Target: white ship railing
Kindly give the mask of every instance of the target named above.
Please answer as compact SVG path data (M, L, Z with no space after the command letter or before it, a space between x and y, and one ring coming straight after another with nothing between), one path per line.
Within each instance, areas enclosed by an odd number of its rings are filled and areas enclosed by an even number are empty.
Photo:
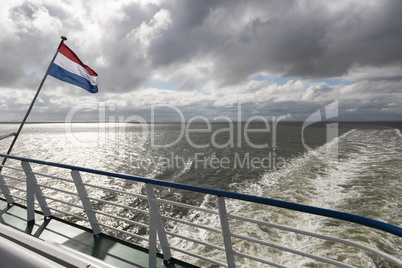
M340 267L354 267L346 263L330 258L313 254L233 232L228 220L240 221L244 224L255 224L316 238L358 248L394 263L402 266L402 260L390 255L375 248L352 241L298 229L255 219L232 214L227 211L226 200L232 199L264 205L292 210L358 224L380 230L398 237L402 237L402 228L371 219L351 214L272 199L207 188L122 174L115 173L56 163L0 154L0 157L5 157L21 162L21 168L10 165L1 166L2 170L0 174L0 188L6 200L9 204L25 202L27 207L27 221L34 221L35 206L41 209L45 217L51 217L55 214L63 214L81 221L89 222L90 227L95 235L105 232L115 232L119 235L126 235L139 240L147 241L149 250L149 267L156 267L156 258L157 250L161 251L166 261L175 256L172 252L193 257L217 266L228 267L236 267L236 256L276 267L286 267L274 262L270 256L259 257L235 250L232 244L232 239L238 239L288 252L321 262L330 264ZM155 193L155 187L162 187L177 191L183 190L217 197L217 209L211 209L165 199L158 198ZM218 226L207 226L185 218L178 218L167 215L160 209L160 205L168 205L173 207L211 214L219 218L220 222ZM86 182L81 178L82 174L86 175L91 174L101 177L112 178L133 181L145 184L145 194L131 192L127 188L122 190ZM195 239L179 233L174 228L166 229L166 222L187 225L220 235L223 241L221 245ZM145 201L148 205L147 209L140 208L92 196L89 189L97 189L97 191L112 192ZM220 251L225 255L226 259L218 259L192 252L171 243L172 238L177 238ZM128 210L134 213L145 215L148 219L148 223L137 221L129 217L95 209L93 203L101 203ZM142 234L124 230L118 226L111 226L108 220L103 220L105 217L126 223L130 226L135 226L146 229L148 233ZM71 172L71 179L46 173L33 171L32 166L36 168L51 167ZM56 181L72 184L72 188L62 189L55 183L49 185L38 182L38 178L46 178ZM66 198L62 199L44 194L45 189L62 193ZM84 211L81 215L70 212L72 208ZM74 198L79 199L81 204L73 203Z

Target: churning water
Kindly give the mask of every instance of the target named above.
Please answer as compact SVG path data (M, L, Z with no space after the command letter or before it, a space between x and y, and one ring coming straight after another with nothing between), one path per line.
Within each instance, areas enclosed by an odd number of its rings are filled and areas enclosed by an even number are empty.
M255 195L351 213L402 226L402 137L400 124L340 124L337 138L328 139L329 125L311 126L303 130L301 124L291 123L282 123L276 126L235 124L194 124L190 127L179 124L158 124L143 126L135 124L128 125L87 123L63 124L26 124L13 152L13 155L159 179ZM282 209L270 209L228 200L228 210L239 215L253 217L310 231L323 233L360 242L402 258L401 239L351 224L337 222ZM346 253L332 244L282 233L257 226L234 225L234 230L264 240L342 260L359 267L396 267L391 264L350 249ZM328 267L272 249L262 249L234 239L234 247L245 252L256 254L262 257L270 256L270 260L292 267ZM217 205L207 197L199 197L182 193L160 192L180 200L191 199L190 204L212 208ZM189 212L186 217L198 218L200 222L218 225L219 221L213 216L205 217L195 212ZM15 132L18 126L13 124L0 124L0 135ZM188 236L204 236L200 231L188 227L183 232ZM11 139L0 140L0 151L5 154ZM197 251L206 249L189 243L185 247ZM244 267L253 267L254 263L243 260ZM220 253L210 250L209 255L215 257ZM205 241L212 241L215 237L203 237ZM134 187L131 183L120 187ZM171 228L185 228L178 225Z

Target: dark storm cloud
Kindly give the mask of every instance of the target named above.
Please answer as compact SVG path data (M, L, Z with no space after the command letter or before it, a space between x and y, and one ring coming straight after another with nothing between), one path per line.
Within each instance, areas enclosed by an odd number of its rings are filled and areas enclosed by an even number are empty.
M245 79L250 75L263 71L304 78L317 78L343 76L353 65L375 65L402 64L402 25L401 21L402 1L384 1L365 4L355 1L334 10L326 6L327 2L315 1L214 1L210 2L198 1L176 1L175 5L167 6L172 13L173 26L151 45L149 52L154 68L176 64L188 61L194 57L208 57L216 66L214 78L225 84L233 84Z
M77 53L81 59L99 74L100 91L95 97L102 99L114 98L121 108L129 113L133 109L149 109L150 103L167 103L180 106L190 115L200 113L213 117L220 114L231 114L237 102L242 102L248 115L258 114L268 116L289 115L293 118L303 118L337 99L346 103L341 108L347 115L370 116L376 112L386 115L400 115L401 107L397 96L402 90L402 1L395 0L373 1L331 1L207 0L129 1L125 3L110 1L99 2L85 1L44 1L40 4L28 0L21 3L7 2L0 10L0 107L6 107L10 112L22 109L30 100L29 92L36 90L60 40L59 35L65 35L69 38L66 44ZM83 98L72 85L62 84L53 78L47 78L42 102L34 106L38 109L66 112ZM327 78L336 77L340 82L334 86ZM257 75L263 79L251 80L250 76Z
M165 1L158 5L131 3L120 7L121 18L103 24L99 29L99 43L88 52L71 40L68 44L76 49L89 65L97 70L107 91L130 91L142 87L150 75L157 73L159 69L176 68L195 59L202 59L213 64L208 75L220 85L232 85L246 80L250 75L262 72L302 78L302 79L335 77L345 75L351 67L358 65L382 66L391 64L402 65L402 25L401 20L402 2L395 0L376 2L362 2L358 1L329 3L320 1L193 1L182 1ZM0 61L9 63L0 65L0 83L4 86L15 86L17 81L30 87L29 80L22 82L21 77L27 76L26 69L35 64L43 71L55 47L54 41L58 32L67 34L81 31L95 14L90 5L83 3L85 20L71 19L70 11L62 5L51 4L39 6L26 2L9 10L8 15L17 27L12 40L3 40L0 44L2 50ZM149 40L149 46L141 46L138 42L128 39L129 33L150 21L160 10L168 10L172 22L154 38ZM55 33L36 27L29 27L38 16L39 12L47 12L60 26ZM95 63L97 55L102 55L108 63L103 66ZM194 86L186 80L182 83Z

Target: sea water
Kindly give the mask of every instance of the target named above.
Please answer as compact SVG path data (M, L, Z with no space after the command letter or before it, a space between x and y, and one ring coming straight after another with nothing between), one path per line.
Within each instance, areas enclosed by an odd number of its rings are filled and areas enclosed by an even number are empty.
M151 124L79 123L42 123L25 125L12 153L13 155L103 170L255 195L346 212L386 222L398 226L402 226L402 144L401 123L347 123L314 125L304 128L302 123L283 123L275 125L263 124L194 123L190 125L171 123ZM382 250L402 259L401 239L376 231L367 237L368 228L362 228L295 212L273 208L269 210L265 207L228 200L227 204L229 211L238 215L253 217L310 231L319 232L357 241ZM334 257L345 249L312 239L302 239L297 235L284 234L260 227L235 224L233 232L246 233L259 239L274 242L300 250L325 254L329 249ZM235 240L234 247L245 252L265 257L269 254L269 259L290 267L327 267L315 263L310 260L271 249L267 251ZM389 263L350 249L347 255L339 254L341 260L346 258L348 263L361 267L396 267ZM210 208L216 208L215 201L203 196L193 195L183 192L160 191L160 195ZM214 217L204 218L193 211L184 217L200 217L202 222L217 226L220 222ZM0 124L0 135L17 131L18 124ZM0 141L0 151L5 154L12 138ZM195 251L204 251L204 247L189 244L185 246ZM186 235L204 235L188 227ZM211 250L208 254L214 258L221 253ZM251 267L254 263L244 260L242 265ZM205 237L205 241L212 241L214 237ZM128 183L121 187L134 187ZM186 228L181 225L171 228Z

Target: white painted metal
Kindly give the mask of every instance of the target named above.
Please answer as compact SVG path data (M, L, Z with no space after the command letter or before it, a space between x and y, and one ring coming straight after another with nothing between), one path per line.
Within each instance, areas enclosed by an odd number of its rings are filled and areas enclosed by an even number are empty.
M92 184L87 183L83 183L83 185L91 187L100 189L102 190L114 192L124 194L130 196L136 197L145 200L147 200L147 196L139 194L129 192L121 190L110 188L100 186Z
M64 267L66 266L59 265L57 261L65 262L74 267L86 268L91 267L99 267L112 268L113 266L93 257L79 252L67 247L54 243L47 242L4 225L0 223L0 267L7 267L30 268ZM35 248L36 253L33 251L26 248L26 247ZM53 261L47 257L50 255L55 260ZM18 245L13 243L13 241L17 241Z
M225 248L220 246L215 245L210 243L205 242L195 239L186 236L180 235L172 232L168 232L167 230L166 234L169 235L183 239L191 242L199 244L212 248L217 249L223 251L225 251Z
M227 264L220 262L204 256L198 255L200 254L195 254L191 252L175 247L170 246L171 250L175 250L175 251L183 253L185 255L194 257L219 266L222 267L228 267Z
M121 204L109 201L96 198L91 197L87 197L91 200L92 200L103 203L111 205L118 207L121 207L126 209L129 210L147 215L150 213L147 211L135 208L133 208L133 207Z
M0 251L1 267L5 267L32 268L60 268L65 267L53 261L48 259L43 256L24 247L18 244L11 240L11 241L0 236Z
M169 260L172 256L170 250L168 240L166 236L166 232L163 224L157 199L154 190L153 185L149 184L146 184L145 187L148 199L149 205L149 236L150 236L149 240L150 244L155 242L151 240L151 234L153 239L155 239L156 244L156 232L158 233L158 237L162 248L163 255L165 260ZM155 255L151 257L151 254L150 254L150 264L151 262L151 258L155 258L156 260L156 251ZM150 249L150 253L151 253L151 247ZM151 233L152 230L152 235ZM150 266L153 267L155 266Z
M218 200L218 204L220 220L225 249L228 266L230 268L235 267L235 264L233 252L231 237L227 215L225 201L224 197L219 197Z
M55 179L68 182L73 183L73 180L59 177L46 174L38 172L32 172L32 174L44 177Z
M26 179L22 179L12 176L6 175L2 175L4 179L5 178L9 178L15 180L13 181L26 182Z
M25 202L26 202L26 199L24 198L18 197L20 196L10 195L15 199L21 200Z
M28 162L22 161L21 164L24 171L26 175L27 181L26 180L27 198L27 210L28 216L27 220L29 221L33 221L35 212L34 210L35 206L34 197L36 196L37 199L40 206L45 217L50 217L51 213L49 209L46 201L43 197L43 195L41 189L38 185L36 178L34 174L32 174L32 170L30 165Z
M5 168L19 171L23 171L23 169L7 165L0 165L0 167L1 167Z
M182 220L175 218L167 216L162 216L163 219L171 220L171 221L184 224L195 227L199 228L213 232L217 233L221 233L221 230L219 229L214 228L203 225L197 224L198 223L193 223L188 221Z
M342 267L350 267L349 265L333 260L263 241L239 234L230 233L229 219L233 219L247 223L252 223L279 229L299 234L318 238L359 248L393 262L402 266L402 261L376 249L354 242L288 227L230 214L226 210L225 197L218 197L218 211L206 208L197 207L187 204L156 198L153 185L145 184L146 195L124 191L82 182L81 173L75 170L71 171L72 180L32 171L28 162L22 162L23 169L14 168L7 166L3 166L16 171L24 171L27 178L27 190L7 184L7 179L13 179L19 182L20 187L22 180L10 175L0 175L0 187L8 203L17 199L23 200L27 192L27 203L31 210L35 202L31 202L35 195L43 212L47 211L45 215L50 215L50 211L55 211L85 221L89 221L95 234L100 233L100 226L148 242L150 247L150 267L156 267L156 250L159 242L166 260L172 258L171 251L176 251L219 266L228 267L235 267L234 256L250 259L261 263L279 267L284 266L269 261L269 256L265 259L235 251L232 247L231 238L235 238L265 246L271 247ZM162 215L159 207L160 203L187 209L191 211L199 211L219 216L221 225L220 229L194 222L190 218L180 219ZM221 233L224 241L224 247L184 236L172 230L165 231L163 221L174 223L179 223L202 229L208 232ZM148 200L149 210L145 210L118 203L89 196L86 187L92 187L107 192L116 192L123 195ZM167 236L174 237L202 245L209 248L220 250L226 253L227 265L217 260L188 251L175 246L171 246ZM91 200L104 203L112 206L125 208L135 212L149 215L150 226L120 216L92 209ZM96 215L100 215L127 222L131 225L136 225L149 230L149 237L139 235L111 226L104 222L98 222ZM36 181L35 175L70 182L74 182L78 193L51 186L40 184ZM79 196L83 207L66 201L43 195L40 191L41 187L59 191L70 196ZM72 213L60 210L54 201L51 208L42 201L47 199L57 201L65 205L84 209L88 218L81 217ZM22 191L21 195L15 190ZM28 219L33 218L30 214Z
M58 213L64 214L68 216L70 216L82 221L89 222L89 220L87 218L76 215L72 213L67 212L62 210L57 209L53 207L49 206L49 209L53 211L60 212Z
M92 205L89 199L88 200L88 195L84 185L83 184L82 179L80 173L76 170L72 170L71 173L78 193L80 197L80 199L83 205L89 221L91 225L94 234L96 235L100 233L101 233L101 229L100 229L96 215L92 207Z
M55 198L49 196L43 195L44 198L52 200L57 202L60 203L73 207L80 208L78 209L83 209L84 211L84 207L80 205L74 204L70 202L68 202Z
M195 210L208 213L209 214L219 215L219 212L211 209L208 209L194 206L169 200L159 199L159 203L163 203L172 205L178 207L186 208L188 209Z
M388 254L373 248L351 241L334 237L323 235L302 230L290 227L280 225L243 217L235 215L228 214L228 217L235 219L258 224L279 229L288 231L312 237L314 237L333 242L340 243L358 248L375 254L385 259L389 260L402 266L402 261Z
M14 189L20 191L18 192L22 192L25 193L26 191L26 189L23 189L15 186L9 185L8 184L8 188ZM14 197L11 193L11 197L12 195L15 199L15 195Z
M69 191L62 189L49 186L41 184L38 184L39 187L45 188L53 190L60 192L66 193L66 194L75 196L79 196L79 194L71 191Z
M0 173L0 188L5 197L7 201L7 203L11 204L15 202L14 201L13 197L12 197L9 189L5 182L4 178Z
M347 265L337 261L307 253L297 250L282 246L272 243L270 243L256 239L235 234L232 234L231 236L239 239L251 242L270 247L293 253L299 255L318 260L319 261L324 262L335 265L339 267L349 268L353 268L353 266ZM255 259L255 257L245 254L237 252L235 252L235 256L236 255L244 257L251 259ZM257 260L260 262L265 263L276 266L278 264L269 263L264 260L260 259Z
M97 214L106 216L112 218L129 223L129 224L138 226L142 228L148 228L149 226L145 224L143 224L139 222L134 221L121 217L109 214L101 211L95 210L93 211Z
M132 232L127 232L127 231L116 228L105 224L99 223L100 226L105 227L109 229L113 230L120 234L125 234L132 237L136 238L140 240L148 241L150 240L146 237L145 237L131 233Z
M238 252L234 251L234 255L235 253L238 257L239 256L253 260L258 262L263 263L270 265L274 267L283 268L287 268L287 266L285 266L269 261L259 258Z

